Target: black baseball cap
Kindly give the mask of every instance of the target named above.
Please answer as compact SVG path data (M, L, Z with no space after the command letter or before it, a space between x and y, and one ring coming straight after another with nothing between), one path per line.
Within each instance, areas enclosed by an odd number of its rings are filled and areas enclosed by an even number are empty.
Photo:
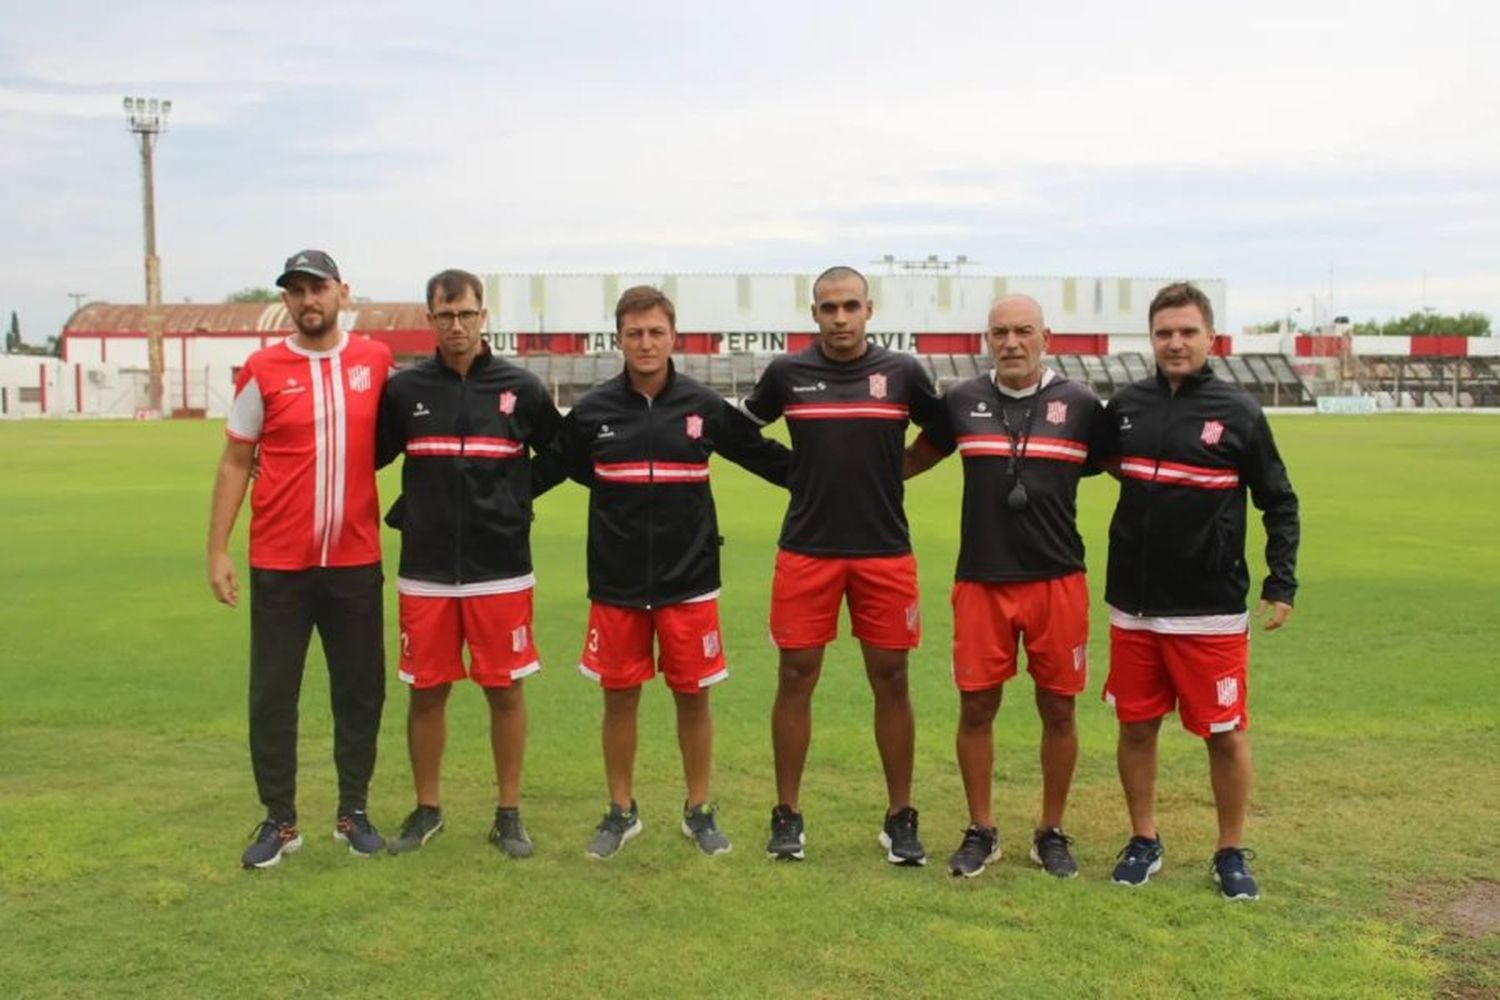
M283 272L274 282L280 287L285 287L288 278L294 274L307 274L318 278L336 281L341 281L339 270L333 259L324 251L309 249L294 254L286 260Z

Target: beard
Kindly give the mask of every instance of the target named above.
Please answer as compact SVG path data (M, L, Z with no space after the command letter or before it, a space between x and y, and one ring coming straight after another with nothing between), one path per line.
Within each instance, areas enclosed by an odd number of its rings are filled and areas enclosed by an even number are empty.
M312 339L319 339L338 330L338 313L305 312L294 317L294 322L300 332L305 336Z

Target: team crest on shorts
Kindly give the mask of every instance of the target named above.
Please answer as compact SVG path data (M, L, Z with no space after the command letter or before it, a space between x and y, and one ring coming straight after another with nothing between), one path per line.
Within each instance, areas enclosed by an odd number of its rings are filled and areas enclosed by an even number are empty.
M512 630L512 651L517 653L526 651L528 641L528 630L527 626L521 625Z
M713 630L702 635L701 639L703 651L704 659L711 659L719 654L721 646L719 634L717 630Z
M1045 416L1046 422L1056 425L1060 425L1066 422L1067 416L1067 403L1064 401L1049 401Z
M703 430L703 419L701 415L695 414L689 414L685 420L685 431L687 438L695 440L701 438Z
M916 632L920 623L920 611L918 605L912 604L905 609L905 619L908 632Z
M887 395L887 380L886 375L879 373L869 375L869 394L874 399L884 399Z
M1217 704L1221 707L1231 707L1236 703L1238 696L1238 680L1234 677L1226 677L1218 680L1216 684L1216 696Z
M350 391L359 392L365 392L371 390L371 368L366 365L356 365L348 368L348 383Z
M1205 446L1213 447L1220 442L1224 429L1222 422L1215 420L1205 421L1199 438Z
M501 414L511 415L514 411L517 397L514 392L507 390L499 394L498 401L498 409Z

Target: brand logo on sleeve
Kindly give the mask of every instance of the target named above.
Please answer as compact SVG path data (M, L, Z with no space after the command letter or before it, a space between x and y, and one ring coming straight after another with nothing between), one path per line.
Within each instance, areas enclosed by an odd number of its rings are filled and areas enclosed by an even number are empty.
M1222 422L1215 420L1211 420L1204 423L1200 436L1201 442L1206 446L1211 447L1216 446L1220 442L1224 429Z
M881 373L877 373L869 375L869 393L872 399L884 399L887 395L887 379L885 375Z
M370 367L366 365L357 365L348 368L348 385L350 390L354 392L366 392L370 390L372 384Z
M690 439L696 440L701 438L703 430L703 419L701 415L695 414L686 416L685 425L686 436Z
M1062 424L1066 422L1068 409L1067 403L1063 401L1049 401L1044 419L1049 423L1056 425Z
M498 400L498 409L500 413L507 415L513 414L516 402L516 396L514 392L508 390L500 393Z

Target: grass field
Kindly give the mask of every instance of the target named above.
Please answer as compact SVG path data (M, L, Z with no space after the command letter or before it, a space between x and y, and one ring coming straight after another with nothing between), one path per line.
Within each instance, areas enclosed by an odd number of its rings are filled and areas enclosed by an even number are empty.
M1290 628L1253 640L1251 681L1258 778L1250 834L1265 898L1255 905L1225 905L1211 889L1212 812L1202 746L1171 724L1163 732L1160 818L1168 853L1163 874L1138 892L1110 885L1107 872L1128 831L1113 764L1113 722L1102 702L1104 620L1095 604L1093 677L1080 707L1082 754L1068 819L1084 874L1070 883L1046 879L1024 859L1038 794L1037 731L1028 682L1017 682L998 722L998 814L1008 856L978 880L951 881L942 865L966 822L951 744L958 701L949 681L947 588L956 546L960 470L952 460L911 485L908 504L923 579L926 643L912 661L918 726L917 799L932 865L920 870L891 868L874 842L884 802L865 683L847 639L829 650L804 794L809 861L775 866L761 854L773 792L768 726L775 670L763 623L781 498L730 465L715 466L725 536L725 642L734 676L717 691L717 796L734 854L701 859L676 829L682 791L668 695L659 685L644 697L637 785L646 831L609 864L586 864L581 850L605 803L595 689L573 671L584 625L583 492L569 485L540 501L533 542L540 585L536 631L546 671L527 683L532 718L524 803L537 857L508 863L484 843L493 794L481 697L456 691L445 774L446 832L414 856L356 861L329 837L335 802L325 673L315 652L304 685L300 806L307 847L272 872L241 872L236 859L259 814L245 744L247 613L214 605L204 581L202 550L210 480L222 436L218 423L0 423L0 545L0 983L10 996L582 995L1039 996L1493 996L1500 992L1500 689L1496 676L1500 634L1500 417L1458 416L1276 419L1275 427L1303 505L1302 594ZM412 804L404 742L405 692L392 673L371 814L390 833ZM1083 488L1082 518L1098 591L1112 484L1095 480Z

